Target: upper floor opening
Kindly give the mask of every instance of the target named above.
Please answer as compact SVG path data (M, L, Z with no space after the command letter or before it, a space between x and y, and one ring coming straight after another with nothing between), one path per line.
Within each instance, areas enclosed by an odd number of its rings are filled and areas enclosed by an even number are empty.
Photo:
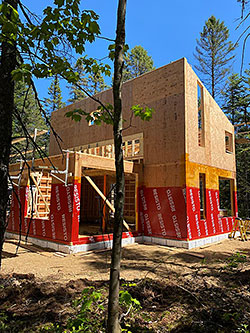
M204 99L203 88L200 82L198 80L197 83L197 101L198 119L198 145L202 147L206 146L205 145L205 131L204 126L205 128L204 117Z

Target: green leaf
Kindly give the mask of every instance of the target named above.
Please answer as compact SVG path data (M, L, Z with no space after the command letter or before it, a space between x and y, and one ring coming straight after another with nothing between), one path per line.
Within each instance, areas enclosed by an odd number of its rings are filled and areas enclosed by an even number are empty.
M31 67L29 64L22 64L20 67L12 71L12 77L14 81L23 81L29 84L30 84L31 76L32 76Z
M133 112L136 117L140 117L143 121L147 121L151 120L154 109L152 108L147 107L147 105L144 109L142 106L138 105L135 105L131 107L131 111Z
M120 291L120 298L119 296L120 303L124 302L125 303L128 305L130 305L132 302L132 298L131 294L127 291Z
M98 34L100 33L100 29L99 26L96 21L93 21L89 23L89 30L91 33Z
M62 7L64 4L64 0L54 0L54 2L58 7Z
M79 122L80 121L82 117L80 115L74 114L72 116L72 120L77 121L75 122Z

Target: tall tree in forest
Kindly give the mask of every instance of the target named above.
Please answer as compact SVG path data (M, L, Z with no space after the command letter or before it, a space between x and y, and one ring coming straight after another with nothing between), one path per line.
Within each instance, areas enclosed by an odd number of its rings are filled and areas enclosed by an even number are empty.
M229 76L222 94L224 101L222 108L229 119L233 125L244 121L244 116L246 107L248 102L247 101L246 87L245 87L243 78L237 74L233 74Z
M83 91L83 89L89 92L89 94L94 95L106 89L111 88L107 85L106 85L102 74L98 67L98 65L92 73L87 73L86 67L83 61L85 59L83 58L79 58L76 63L74 67L75 71L77 72L79 76L77 82L77 86L76 84L72 84L69 88L70 88L70 97L69 102L74 102L81 99L85 98L87 96Z
M26 129L30 134L34 134L35 128L39 130L48 130L48 127L44 118L41 113L37 102L31 87L29 90L27 84L21 81L15 82L15 91L14 100L15 108L20 115L20 119L13 117L12 136L13 138L18 137L25 137L22 125L25 124ZM33 148L31 144L27 145L25 141L23 141L14 145L25 154L25 151L29 151ZM37 138L36 143L41 147L48 147L48 136L44 135ZM21 159L19 154L12 146L11 157L11 164L17 159ZM22 123L19 122L21 118Z
M240 123L242 124L238 129L236 137L237 137L236 144L236 160L237 170L238 204L240 216L246 218L250 218L250 70L246 69L244 75L242 79L244 83L245 91L244 95L243 106Z
M250 135L244 137L238 136L239 140L236 140L236 155L237 177L237 196L239 216L242 218L249 218L250 214L250 157ZM238 142L245 139L246 142ZM246 137L248 138L246 141Z
M16 61L17 58L15 40L12 35L13 33L12 29L6 24L1 26L1 37L4 34L5 38L1 38L0 79L0 153L0 226L0 267L1 265L1 256L6 225L6 214L8 199L8 170L12 132L12 123L14 108L14 82L12 78L12 71L15 70L17 62ZM7 21L17 21L16 12L17 8L17 4L15 0L3 0L1 6L4 6L9 9L5 15Z
M203 30L200 34L200 39L197 39L197 44L194 55L197 61L195 67L202 75L204 83L205 83L210 91L214 99L220 91L223 83L230 70L230 66L235 56L233 52L235 48L234 44L229 40L229 29L225 26L223 21L218 20L212 15L205 23Z
M135 46L133 49L124 56L124 69L123 82L136 77L154 69L155 69L152 57L148 55L147 51L141 46Z
M48 95L49 97L45 99L45 106L49 114L54 111L59 109L65 106L65 104L62 100L62 96L61 91L60 84L59 80L58 75L55 75L48 89Z
M250 105L250 82L248 78L248 71L246 71L246 77L239 76L238 74L233 74L228 78L223 95L224 100L223 107L224 112L226 113L229 119L235 127L236 144L235 147L236 158L237 176L237 192L239 216L245 218L249 216L250 212L250 160L250 137L249 133L250 125L250 115L249 111Z
M73 84L68 87L70 90L70 98L67 100L72 103L78 100L80 100L86 97L86 95L80 87L86 87L87 83L85 67L82 61L81 62L82 58L79 58L76 62L74 66L74 70L78 73L77 85Z

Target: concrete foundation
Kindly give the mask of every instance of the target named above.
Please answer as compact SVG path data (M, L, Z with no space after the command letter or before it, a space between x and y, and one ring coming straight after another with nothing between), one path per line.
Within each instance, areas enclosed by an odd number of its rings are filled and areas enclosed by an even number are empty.
M114 240L97 242L89 244L70 245L66 245L48 241L32 237L28 237L28 242L43 248L51 249L57 251L64 253L71 254L80 252L84 252L88 251L95 250L107 249L112 248L113 242L113 241ZM124 246L132 244L138 242L138 243L142 243L142 237L132 237L128 238L123 238L122 241L122 246ZM14 233L6 232L5 237L8 239L19 239L19 235ZM25 240L25 236L20 237L23 241Z
M138 243L142 244L147 243L156 244L164 246L174 247L187 249L191 249L214 243L221 241L228 238L229 233L218 235L190 241L184 241L154 237L142 236L126 238L122 239L122 246ZM104 241L88 244L70 245L66 245L48 241L39 239L32 237L28 237L28 242L43 248L52 249L61 252L69 254L88 251L95 250L107 249L112 248L113 242L112 240L108 241ZM10 239L18 239L20 236L14 233L6 232L5 238ZM25 241L25 236L22 236L22 240Z

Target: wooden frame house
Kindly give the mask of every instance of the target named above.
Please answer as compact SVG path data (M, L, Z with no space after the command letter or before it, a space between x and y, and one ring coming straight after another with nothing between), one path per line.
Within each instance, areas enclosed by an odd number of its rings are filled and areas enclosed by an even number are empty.
M124 83L122 92L124 124L123 143L126 179L125 187L124 244L139 241L192 248L225 238L231 230L234 219L237 214L235 155L234 140L234 128L184 58ZM36 160L32 176L33 184L29 183L27 167L20 181L16 191L23 202L22 233L26 233L33 212L30 230L30 237L35 239L37 243L69 252L80 251L109 245L112 241L113 206L115 193L115 174L113 134L111 125L103 124L99 126L83 119L79 122L75 122L65 117L65 113L79 108L91 113L97 110L99 104L87 98L52 113L52 124L62 139L62 148L67 151L63 160L55 139L51 135L50 146L50 157L55 167L51 175L51 165L49 161ZM131 113L131 106L138 105L153 107L155 111L150 122L144 122L138 118L133 118L130 127ZM8 228L8 234L19 233L21 220L18 221L18 203L13 195ZM31 208L32 201L29 194L35 182L40 184L36 199L38 203L35 210ZM112 103L112 90L108 90L94 96L104 103ZM18 174L20 165L14 165L9 168L14 176ZM42 190L44 199L40 199Z

